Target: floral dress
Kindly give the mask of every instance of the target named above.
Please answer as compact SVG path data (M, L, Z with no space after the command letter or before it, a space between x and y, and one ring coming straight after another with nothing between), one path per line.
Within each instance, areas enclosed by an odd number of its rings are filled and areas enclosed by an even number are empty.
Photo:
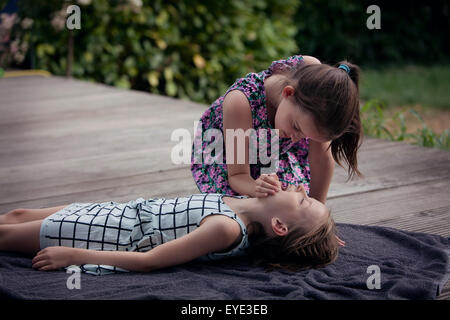
M257 73L248 73L245 77L237 79L224 95L218 98L203 114L198 124L195 134L191 157L191 170L198 189L203 193L220 193L230 195L239 195L230 186L228 180L224 139L214 136L214 139L205 137L205 132L209 129L215 129L216 133L220 130L223 136L223 121L222 104L227 93L233 90L239 90L244 93L248 100L251 108L253 129L256 133L256 140L251 140L254 144L259 143L260 139L267 141L267 156L271 156L272 152L278 152L278 164L273 172L276 172L283 188L291 184L297 186L302 183L309 194L310 170L308 159L309 139L307 138L294 142L289 138L279 138L279 143L275 149L271 150L271 133L270 129L274 129L268 119L264 79L272 75L274 71L293 67L300 63L304 63L302 55L296 55L286 59L274 61L268 69ZM260 161L259 156L257 161L250 161L250 173L252 178L256 180L262 173L262 169L271 166L265 161ZM215 148L215 154L204 151L209 150L214 143L223 144L219 151ZM267 136L261 137L263 130Z

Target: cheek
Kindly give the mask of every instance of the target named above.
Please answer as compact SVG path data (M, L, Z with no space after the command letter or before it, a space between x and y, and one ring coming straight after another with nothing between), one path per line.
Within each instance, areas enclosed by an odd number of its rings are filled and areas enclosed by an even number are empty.
M277 113L276 117L275 118L275 127L276 129L280 129L284 131L286 131L290 128L288 119L286 119L286 116L282 113Z
M293 192L283 191L279 191L273 196L276 200L276 205L278 209L279 212L283 212L285 214L289 216L295 211L299 208L298 207L297 197L295 197Z

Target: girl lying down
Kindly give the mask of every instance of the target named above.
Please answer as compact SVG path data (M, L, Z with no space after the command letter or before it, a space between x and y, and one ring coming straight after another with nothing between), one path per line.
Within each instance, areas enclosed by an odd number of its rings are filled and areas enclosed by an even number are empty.
M264 264L268 269L279 268L294 270L320 267L333 262L337 258L339 246L345 243L337 237L335 225L328 208L320 202L308 196L302 186L296 188L292 186L263 198L250 198L243 196L228 196L221 194L198 194L170 199L139 199L125 203L108 202L100 203L75 203L65 206L41 209L17 209L0 216L0 250L36 254L32 261L32 268L39 270L53 270L78 264L83 272L100 275L117 271L131 271L146 272L185 263L195 259L217 260L222 258L247 254L257 258L255 263Z

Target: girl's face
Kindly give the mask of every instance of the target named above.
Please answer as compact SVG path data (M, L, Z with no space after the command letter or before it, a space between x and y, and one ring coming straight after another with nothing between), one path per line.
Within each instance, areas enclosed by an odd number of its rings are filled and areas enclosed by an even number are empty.
M304 226L305 233L311 230L320 223L325 220L329 213L329 209L322 203L308 196L305 191L304 187L301 185L298 187L291 186L284 190L279 191L265 198L267 203L266 209L271 213L272 217L271 219L272 229L276 235L284 236L288 231L289 226L299 223Z
M282 92L282 98L280 103L278 106L275 117L275 129L279 129L279 134L281 138L290 138L294 143L304 138L308 138L321 143L329 141L323 133L316 125L312 115L308 112L301 108L295 103L293 95L295 89L291 86L286 86Z

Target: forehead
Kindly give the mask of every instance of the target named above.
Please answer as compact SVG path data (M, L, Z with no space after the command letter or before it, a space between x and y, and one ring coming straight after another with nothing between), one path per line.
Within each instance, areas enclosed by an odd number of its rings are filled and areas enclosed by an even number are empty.
M327 207L319 201L316 200L312 198L309 198L311 205L310 205L302 210L299 210L299 215L300 215L303 220L304 218L305 223L309 223L310 225L314 225L321 222L325 220L329 213L329 211Z
M316 141L324 143L330 140L326 133L326 131L321 128L317 126L313 115L309 112L305 110L300 108L298 106L293 110L292 117L293 120L302 131L304 135Z

